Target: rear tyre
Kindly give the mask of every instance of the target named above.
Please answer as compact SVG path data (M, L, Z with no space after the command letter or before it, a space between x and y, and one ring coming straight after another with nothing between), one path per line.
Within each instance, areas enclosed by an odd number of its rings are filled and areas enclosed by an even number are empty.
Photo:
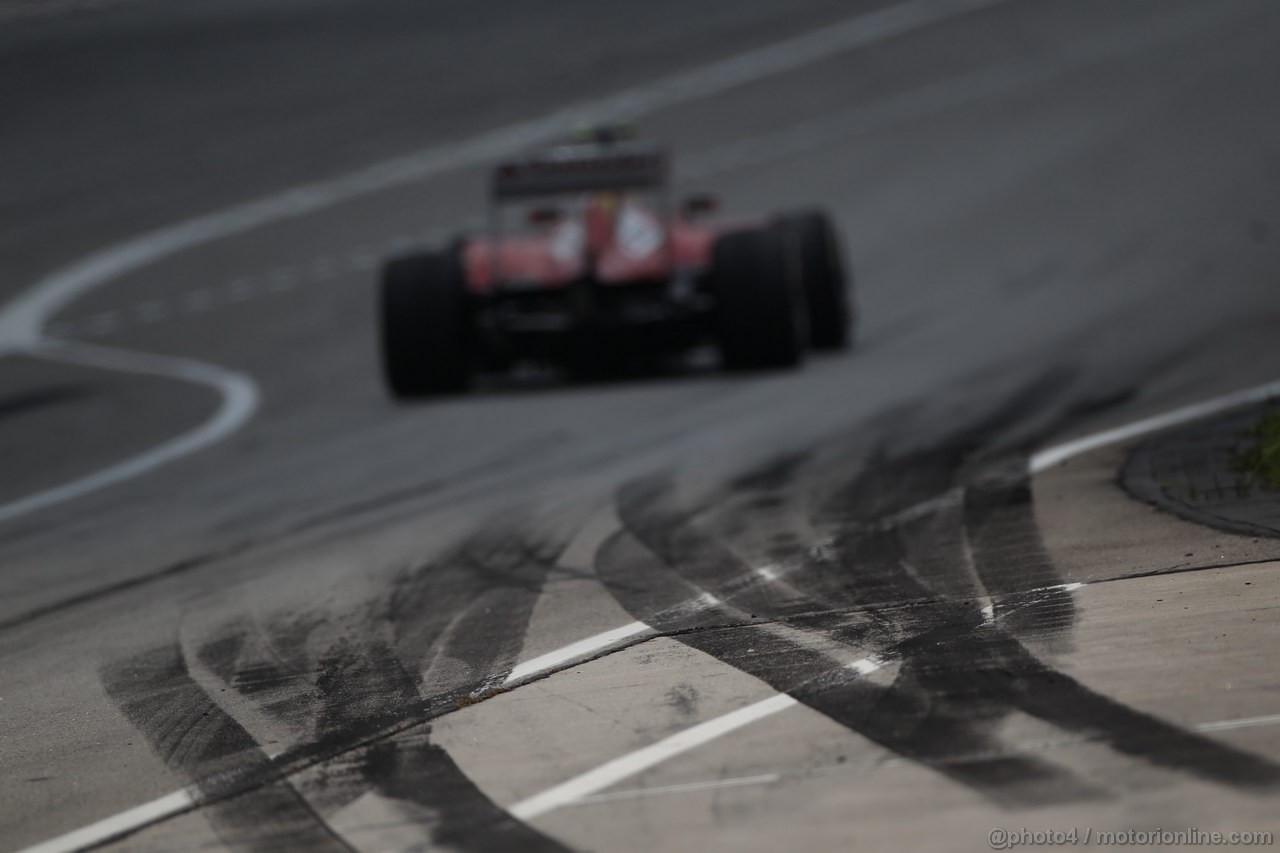
M406 256L389 261L383 269L381 288L381 347L385 379L392 394L399 399L463 392L469 387L472 375L473 333L464 277L455 251Z
M777 229L762 229L729 233L719 238L713 247L712 270L717 301L716 310L718 341L725 367L731 370L745 370L794 367L803 361L807 344L807 327L802 290L787 266L782 236Z
M828 215L817 210L787 216L778 223L790 250L796 253L806 301L811 345L815 350L838 350L848 348L852 338L852 319L851 302L852 276L846 271L836 233Z

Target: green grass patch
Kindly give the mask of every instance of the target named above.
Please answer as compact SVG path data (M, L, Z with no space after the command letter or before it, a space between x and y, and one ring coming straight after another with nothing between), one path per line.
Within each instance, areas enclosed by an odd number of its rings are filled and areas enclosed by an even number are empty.
M1241 449L1233 452L1233 467L1236 473L1243 476L1245 488L1259 487L1264 489L1280 491L1280 410L1266 414L1253 428L1243 432L1242 436L1250 443Z

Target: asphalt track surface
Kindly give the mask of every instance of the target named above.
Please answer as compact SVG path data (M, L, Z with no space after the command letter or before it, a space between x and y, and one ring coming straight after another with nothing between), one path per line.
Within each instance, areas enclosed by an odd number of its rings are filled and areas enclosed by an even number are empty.
M1102 580L1166 568L1158 548L1122 549L1123 534L1171 546L1177 536L1068 480L1027 482L1028 455L1056 441L1280 377L1280 199L1280 8L1266 1L929 3L538 3L146 2L8 20L0 30L0 254L0 347L0 567L0 840L16 850L122 815L126 849L273 849L654 849L819 847L985 849L985 826L1219 818L1260 829L1280 786L1280 743L1272 726L1233 741L1220 721L1277 715L1274 632L1178 652L1151 640L1171 627ZM785 375L725 376L698 364L616 384L568 385L547 374L490 382L463 398L401 408L385 398L375 363L373 280L382 255L442 238L479 214L486 147L535 135L575 104L617 110L620 92L645 132L673 144L683 186L717 192L730 212L824 206L835 215L858 273L858 346ZM353 173L361 189L199 238L96 281L56 310L34 350L11 306L84 257L202 216ZM240 412L208 446L34 508L25 504L198 431L227 406L227 377L243 383ZM1244 621L1201 577L1176 630L1232 637ZM1239 693L1210 678L1245 645L1252 657ZM1277 559L1280 548L1244 540L1234 563ZM1075 660L1126 661L1114 685ZM390 160L398 177L378 183L364 169ZM1040 497L1075 494L1055 516ZM1103 642L1078 627L1100 613ZM1121 460L1094 459L1102 482Z

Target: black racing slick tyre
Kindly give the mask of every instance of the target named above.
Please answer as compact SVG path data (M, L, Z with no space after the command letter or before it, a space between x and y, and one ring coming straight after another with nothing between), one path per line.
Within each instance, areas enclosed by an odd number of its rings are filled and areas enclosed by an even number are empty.
M779 223L788 247L798 261L807 307L810 343L815 350L840 350L848 347L852 337L852 316L851 299L852 277L846 270L836 232L828 215L818 210L785 216Z
M712 273L715 287L717 336L724 366L731 370L746 370L793 367L802 363L807 347L807 330L803 294L798 281L788 268L782 236L777 229L761 229L728 233L717 240L712 251Z
M456 252L418 254L391 260L384 266L381 285L381 348L385 379L392 395L403 399L462 392L469 387L472 375L473 331L464 279Z

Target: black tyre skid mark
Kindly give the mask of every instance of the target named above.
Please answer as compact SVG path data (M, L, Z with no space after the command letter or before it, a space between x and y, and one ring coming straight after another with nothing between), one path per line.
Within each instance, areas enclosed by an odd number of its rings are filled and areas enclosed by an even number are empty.
M187 779L200 779L201 798L209 804L205 813L216 835L228 848L265 851L290 847L327 851L351 849L333 834L286 779L266 779L250 794L246 794L239 783L242 766L269 767L270 760L250 734L215 703L189 673L177 642L104 667L101 676L109 696L136 728L144 734L152 748L170 769Z
M563 846L511 817L471 783L444 749L430 742L430 721L485 690L513 664L544 578L564 544L535 539L513 524L483 529L443 558L402 573L385 600L370 605L369 613L342 620L357 627L353 632L331 632L332 624L321 616L293 615L260 627L243 618L227 625L195 652L199 659L219 680L295 732L297 744L273 759L192 679L177 643L101 668L107 692L170 768L197 786L199 802L224 845L244 850L349 849L326 825L318 810L329 814L370 789L406 804L406 813L428 830L434 845L480 850L563 850ZM441 654L465 663L454 682L419 687L417 674L428 660ZM307 782L294 774L313 767Z
M1034 387L1024 397L937 449L875 459L818 508L814 526L835 529L838 565L812 560L785 578L809 600L772 608L767 591L759 589L694 614L671 605L705 591L733 589L734 579L751 571L725 539L703 530L700 523L714 506L753 506L722 494L695 508L676 506L669 480L651 477L618 491L618 512L625 528L597 556L599 575L621 604L640 620L754 676L899 755L921 763L1009 808L1103 798L1105 790L1040 757L1010 754L995 735L998 724L1016 710L1155 766L1190 773L1207 781L1247 790L1280 787L1280 766L1192 733L1100 695L1041 661L1024 643L1060 650L1068 645L1076 607L1038 537L1023 457L1011 448L983 460L983 452L999 446L999 430L1042 396ZM837 671L829 657L784 639L751 621L777 621L857 648L879 647L878 657L900 664L894 683L886 688ZM964 496L952 526L931 514L887 530L877 521L958 486ZM799 488L801 457L789 457L738 480L733 487L779 492ZM923 552L950 570L945 595L937 592L939 565L930 584L911 568L910 557ZM977 601L984 591L991 596L996 620L986 620ZM751 527L751 518L720 524L732 531ZM970 557L956 549L966 542Z
M611 558L631 534L622 532L601 555L598 570L606 585L636 617L694 647L752 675L899 755L919 761L1007 806L1025 806L1102 796L1098 792L1035 756L985 757L1002 751L991 732L1007 710L980 706L938 688L939 674L925 663L935 658L925 626L949 619L921 592L908 598L893 596L877 607L873 597L844 607L830 600L811 599L808 615L778 615L775 620L858 651L875 649L879 658L900 662L899 674L892 687L882 687L855 677L826 654L771 633L766 625L743 624L752 620L775 621L756 605L750 615L736 608L733 601L674 623L638 609L629 591L634 585L616 583L624 571L635 577L639 562L615 563ZM678 559L654 552L643 571L656 582L684 586L689 582L680 575ZM982 622L976 606L965 607L966 627L955 633L963 637ZM880 543L857 543L857 560L866 559ZM796 585L803 583L803 571L787 576ZM920 643L899 639L920 631ZM854 543L843 541L836 548L846 552ZM632 547L638 551L644 546L637 540Z

